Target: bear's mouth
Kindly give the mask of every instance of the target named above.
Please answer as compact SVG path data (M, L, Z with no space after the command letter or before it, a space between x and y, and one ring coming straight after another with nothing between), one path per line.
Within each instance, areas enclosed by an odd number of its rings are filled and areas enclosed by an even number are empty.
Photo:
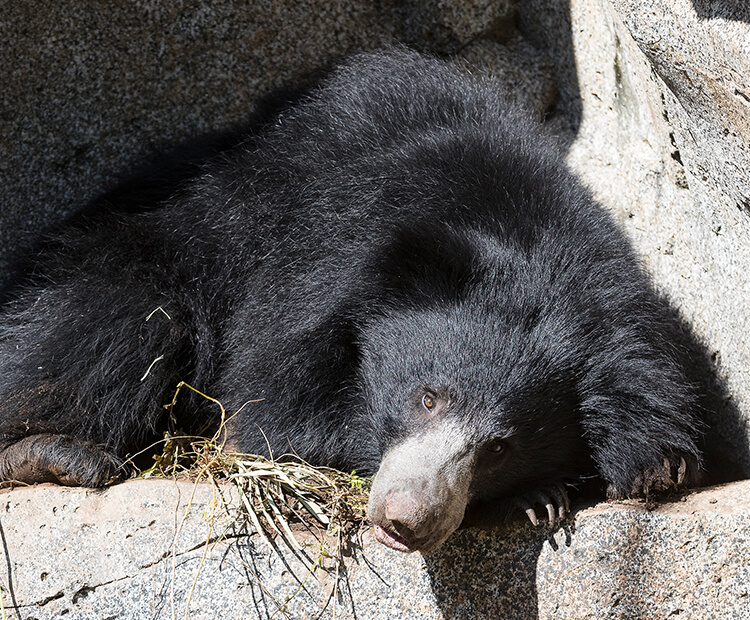
M375 538L381 543L391 548L402 552L409 553L413 552L416 548L412 548L406 540L395 532L386 529L379 525L375 525L373 526Z

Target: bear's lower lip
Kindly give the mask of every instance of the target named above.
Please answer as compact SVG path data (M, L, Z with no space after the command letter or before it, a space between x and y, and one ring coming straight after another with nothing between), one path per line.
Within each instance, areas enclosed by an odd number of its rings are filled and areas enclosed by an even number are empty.
M373 525L375 538L381 543L391 548L402 552L409 553L413 552L415 549L410 547L406 540L394 532L388 530L378 525Z

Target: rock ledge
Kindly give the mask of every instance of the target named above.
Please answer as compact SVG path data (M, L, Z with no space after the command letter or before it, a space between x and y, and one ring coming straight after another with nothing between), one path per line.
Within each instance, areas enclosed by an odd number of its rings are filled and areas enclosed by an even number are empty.
M0 575L4 605L9 618L42 619L239 618L505 618L509 619L564 618L750 618L750 480L703 490L648 512L642 503L602 504L576 511L574 523L552 534L520 524L491 531L463 530L432 555L405 555L383 548L367 531L346 558L337 583L334 572L319 570L313 578L298 557L279 546L280 556L258 537L227 529L214 486L183 481L135 480L101 491L43 486L0 492L0 529L6 560ZM319 551L312 540L305 551L313 560Z

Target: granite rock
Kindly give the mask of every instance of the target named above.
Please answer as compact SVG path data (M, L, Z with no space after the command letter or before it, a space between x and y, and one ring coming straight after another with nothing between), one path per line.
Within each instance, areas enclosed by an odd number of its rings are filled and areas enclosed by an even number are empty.
M737 207L750 217L750 74L750 5L746 3L714 2L707 0L612 0L613 7L660 79L665 96L665 106L679 152L691 178L689 184L694 193L703 192L710 203Z
M532 112L535 117L541 120L551 114L558 100L558 90L551 65L543 54L517 34L514 38L503 44L488 40L478 40L465 47L458 56L474 71L481 71L491 76L497 83L499 88L506 96L507 100Z
M379 13L372 2L283 2L258 0L249 11L246 2L210 4L197 0L175 3L150 2L98 2L48 3L35 1L4 4L0 24L0 55L2 59L3 87L0 108L3 130L0 140L0 247L3 258L20 243L38 237L39 231L77 209L127 176L136 163L158 159L162 153L197 136L230 128L250 116L255 98L343 54L392 42L393 21Z
M504 42L515 36L515 2L511 0L475 0L468 2L461 0L407 0L401 4L399 13L401 26L400 34L405 42L421 49L442 53L456 53L472 42L481 39Z
M611 503L575 510L574 519L555 532L518 522L489 531L462 529L437 551L426 555L406 555L383 547L366 530L349 548L337 573L330 558L311 574L309 566L319 555L318 541L302 536L304 552L294 554L278 540L275 549L244 528L233 525L217 495L221 491L231 506L232 498L226 487L167 480L135 480L101 491L44 486L0 492L0 525L6 560L0 569L3 600L8 617L39 620L191 618L390 618L463 619L504 618L510 620L566 618L750 618L750 481L704 490L653 508L634 502Z

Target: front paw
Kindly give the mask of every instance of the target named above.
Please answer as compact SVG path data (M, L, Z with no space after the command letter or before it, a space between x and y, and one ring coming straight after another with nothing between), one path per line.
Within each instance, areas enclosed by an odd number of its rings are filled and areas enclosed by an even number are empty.
M621 488L611 484L607 487L607 499L620 499L640 497L648 498L650 496L669 493L698 484L700 479L700 467L697 459L691 456L675 456L670 458L664 458L660 465L650 467L636 473L629 485Z
M553 485L538 488L526 493L509 497L489 498L482 500L476 500L470 503L466 510L462 524L463 527L478 527L487 529L501 525L518 518L522 511L535 526L541 522L536 512L541 508L546 512L547 519L542 519L541 523L549 522L552 527L558 520L564 519L570 516L570 504L566 490L561 482Z
M27 484L50 482L70 486L82 486L96 488L111 484L122 472L121 464L116 457L93 443L65 435L39 434L26 437L5 447L0 453L0 481L12 481Z

